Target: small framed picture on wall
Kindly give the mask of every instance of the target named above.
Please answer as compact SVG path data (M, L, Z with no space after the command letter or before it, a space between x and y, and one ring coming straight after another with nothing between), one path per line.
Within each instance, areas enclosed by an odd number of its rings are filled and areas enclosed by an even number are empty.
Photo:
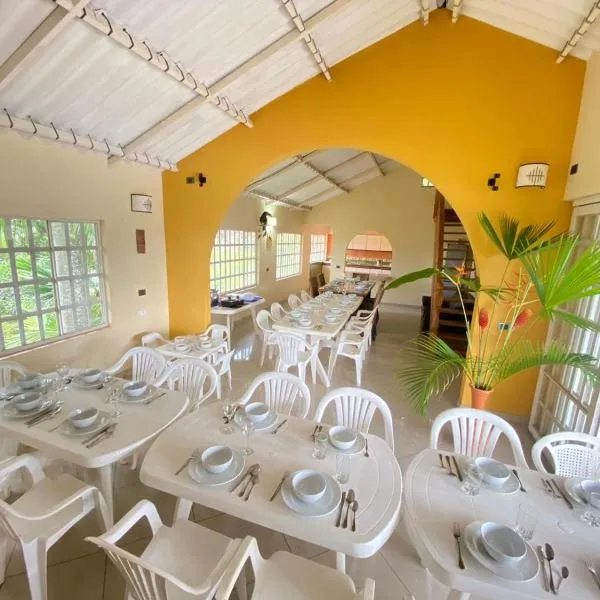
M140 194L131 194L131 211L135 212L139 212L152 213L152 196L148 195Z

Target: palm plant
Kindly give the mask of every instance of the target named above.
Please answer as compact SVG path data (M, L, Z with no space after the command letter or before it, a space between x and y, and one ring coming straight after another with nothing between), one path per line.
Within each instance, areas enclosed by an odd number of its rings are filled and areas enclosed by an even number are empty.
M600 380L599 362L592 356L570 351L567 345L558 339L545 344L530 341L527 336L538 321L560 320L576 328L600 332L600 323L589 321L573 312L580 300L600 294L600 244L581 244L578 236L566 233L553 237L547 237L555 223L522 226L519 220L503 215L496 228L486 214L479 214L479 223L490 241L503 256L505 265L497 287L483 286L477 277L469 277L464 268L429 268L407 274L389 283L387 290L437 275L449 282L457 291L466 325L468 349L464 357L434 334L422 334L409 342L403 355L405 363L397 373L406 389L409 400L420 414L425 414L430 399L443 391L463 373L473 390L492 391L498 383L526 370L545 365L563 365L578 369L594 384ZM476 320L470 322L464 303L466 295L474 295Z

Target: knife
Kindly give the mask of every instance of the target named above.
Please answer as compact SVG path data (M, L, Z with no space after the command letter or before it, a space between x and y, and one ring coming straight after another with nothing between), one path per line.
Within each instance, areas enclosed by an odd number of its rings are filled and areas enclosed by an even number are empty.
M91 448L108 438L113 436L117 424L113 424L112 426L86 445L86 448Z
M97 432L93 434L88 438L87 438L81 442L82 445L86 445L91 442L95 440L96 437L101 435L107 431L111 426L113 424L108 424L103 427Z
M460 482L463 482L463 477L462 472L455 456L452 456L452 459L456 468L457 475Z
M44 418L54 410L54 406L45 409L36 415L25 422L25 425L28 427L34 425Z
M538 558L540 562L540 567L542 575L543 581L542 588L543 586L544 591L549 592L550 590L549 585L548 578L545 566L546 562L546 558L543 552L541 545L538 545L537 548Z
M562 489L555 480L551 479L547 480L549 481L551 485L553 484L555 488L568 506L572 511L574 508L574 506L571 500L570 500Z
M269 500L269 502L272 502L276 497L279 493L285 480L289 474L290 473L286 471L282 478L281 479L273 494Z

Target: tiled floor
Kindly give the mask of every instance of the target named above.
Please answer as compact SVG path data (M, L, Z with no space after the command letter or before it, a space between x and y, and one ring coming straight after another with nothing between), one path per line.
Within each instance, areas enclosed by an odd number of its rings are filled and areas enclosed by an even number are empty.
M363 387L373 390L389 403L394 419L396 455L404 472L414 455L428 446L430 420L415 416L404 400L395 376L395 370L401 358L401 344L417 332L419 320L418 315L388 310L381 311L380 334L368 357L363 374ZM89 518L76 527L51 550L48 559L49 600L119 600L123 597L124 585L115 569L95 547L83 540L84 536L99 534L95 519ZM401 524L380 552L366 560L348 559L348 570L359 586L366 576L376 579L376 600L398 600L398 582L400 577L418 600L444 599L448 590L428 577L422 568ZM332 566L334 562L333 554L323 549L220 513L195 505L193 513L194 520L232 537L239 537L250 534L257 538L262 552L266 557L278 550L287 550ZM156 504L164 520L170 522L175 502L172 497L142 485L136 472L120 467L117 472L116 517L120 517L140 499L147 498ZM237 351L233 365L233 379L234 395L242 392L250 379L261 371L258 365L260 347L248 321L239 324L234 331L234 344ZM21 557L15 552L10 561L5 582L0 589L0 600L27 600L29 595ZM354 363L342 358L336 367L333 386L354 385ZM135 528L127 537L127 547L138 554L148 539L149 531ZM431 404L430 417L456 403L457 388ZM525 427L517 425L527 454L532 443ZM322 384L310 385L315 405L325 391ZM500 458L510 459L509 447L500 447Z

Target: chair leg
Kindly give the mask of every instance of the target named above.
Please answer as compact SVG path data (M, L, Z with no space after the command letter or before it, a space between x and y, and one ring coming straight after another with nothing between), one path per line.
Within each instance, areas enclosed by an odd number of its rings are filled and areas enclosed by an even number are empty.
M362 364L362 360L360 357L356 357L355 362L356 374L357 386L359 387L361 386Z
M231 366L227 372L229 389L231 392L232 388L232 379Z
M245 570L245 568L243 568L239 576L235 586L237 594L238 600L247 600L247 580Z
M181 519L188 520L192 509L193 503L186 499L178 498L176 503L173 520L173 523Z
M267 348L267 344L263 337L261 355L260 367L262 368L264 364L265 357ZM269 353L271 353L271 346L269 349ZM271 355L268 357L271 358Z
M45 542L39 538L27 544L23 544L23 554L30 591L31 600L47 600L47 556Z
M0 586L4 582L6 573L6 569L10 560L14 546L15 542L12 538L5 534L0 537Z
M312 358L311 359L310 363L311 367L311 371L312 379L313 384L316 384L317 380L317 366L318 354L316 357Z
M222 391L221 390L221 376L219 373L217 376L216 385L216 389L217 399L220 400L221 400Z
M334 347L330 349L330 354L328 368L328 376L331 381L333 371L337 360L337 352L335 347Z
M306 365L302 363L298 363L298 375L301 380L305 383L306 383Z

